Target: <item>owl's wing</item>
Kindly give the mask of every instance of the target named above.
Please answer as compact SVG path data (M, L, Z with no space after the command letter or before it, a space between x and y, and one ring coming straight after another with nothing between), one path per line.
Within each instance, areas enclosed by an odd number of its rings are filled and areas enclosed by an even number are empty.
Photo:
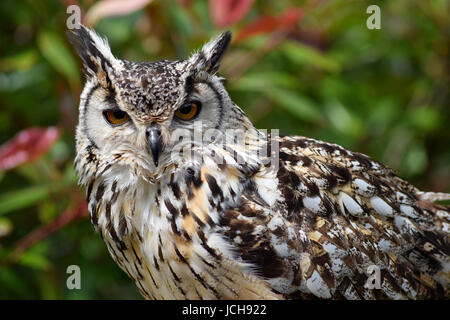
M414 187L395 175L393 171L364 155L351 152L337 145L302 137L279 137L280 156L279 167L275 179L279 199L270 206L264 198L264 181L260 181L263 172L253 176L241 197L239 206L225 211L221 223L225 227L223 232L238 250L242 260L253 263L261 276L267 279L274 290L288 297L307 297L361 299L385 298L404 299L441 298L448 295L449 284L450 248L449 231L450 221L449 208L429 202L433 194L422 193Z

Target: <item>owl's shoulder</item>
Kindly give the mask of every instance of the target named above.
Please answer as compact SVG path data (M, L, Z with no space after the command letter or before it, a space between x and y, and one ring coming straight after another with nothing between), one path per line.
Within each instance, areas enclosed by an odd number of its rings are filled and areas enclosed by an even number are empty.
M381 163L363 154L348 150L338 145L314 139L297 136L279 137L279 157L277 177L282 195L289 199L293 196L294 200L302 199L302 205L300 209L305 208L317 214L326 216L334 213L351 216L356 218L374 215L384 219L394 217L396 213L404 214L415 220L424 222L430 218L420 207L418 195L419 190L396 175L394 171Z
M370 298L386 296L391 298L437 296L442 295L442 289L434 278L426 275L439 273L441 268L439 264L448 258L448 236L439 231L448 219L448 209L421 200L417 195L418 190L397 176L392 170L364 155L349 151L337 145L309 138L288 136L279 138L279 158L277 170L263 169L252 177L243 191L237 206L225 210L221 220L224 234L238 250L240 259L253 264L258 273L268 281L276 291L288 295L311 295L323 298L342 296L349 298ZM383 267L383 290L375 291L366 289L367 269L374 265ZM437 218L438 212L445 217ZM419 293L419 287L425 288Z

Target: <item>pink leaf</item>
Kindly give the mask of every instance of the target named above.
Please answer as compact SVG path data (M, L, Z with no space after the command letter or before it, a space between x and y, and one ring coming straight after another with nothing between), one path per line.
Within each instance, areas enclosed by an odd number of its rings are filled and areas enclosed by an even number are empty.
M237 22L245 16L250 9L254 1L255 0L210 0L210 12L213 22L219 27L224 27L229 26Z
M48 151L55 142L56 142L60 135L60 130L55 127L41 128L33 127L21 131L12 139L0 146L0 170L9 170L25 163L33 162L35 160L40 156Z
M292 8L285 11L278 16L263 16L257 19L257 20L246 26L241 30L235 39L235 42L241 41L249 37L259 34L264 34L269 33L280 30L289 31L297 27L298 23L303 16L303 10L296 8Z
M138 10L144 7L153 0L103 0L95 3L87 12L85 18L85 23L90 26L94 25L101 19L105 17L118 16L123 16Z

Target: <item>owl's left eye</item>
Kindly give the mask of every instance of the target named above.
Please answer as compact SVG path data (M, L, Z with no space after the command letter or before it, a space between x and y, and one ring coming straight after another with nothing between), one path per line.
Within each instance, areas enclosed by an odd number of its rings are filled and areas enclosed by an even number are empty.
M201 104L201 103L197 101L193 101L183 105L175 112L175 116L183 120L191 120L195 118L198 114L200 112Z
M108 123L115 126L118 125L124 124L126 122L130 119L129 115L127 113L117 109L110 109L104 111L103 114Z

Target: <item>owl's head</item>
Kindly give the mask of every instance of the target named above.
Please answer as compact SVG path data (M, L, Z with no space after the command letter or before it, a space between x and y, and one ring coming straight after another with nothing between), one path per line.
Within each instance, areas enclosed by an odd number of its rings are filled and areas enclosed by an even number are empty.
M239 137L239 129L244 133L256 131L241 109L233 103L223 85L223 79L216 75L220 61L231 40L231 32L225 32L203 46L201 50L193 54L187 60L147 62L131 62L119 59L113 56L107 42L94 32L80 25L80 28L68 32L68 37L83 61L87 80L80 99L79 122L76 135L77 141L77 163L83 163L83 168L76 167L82 176L97 175L113 166L117 171L126 169L153 182L165 172L181 166L186 162L186 147L192 150L199 145L212 147L201 152L222 153L214 149L219 145L218 138L223 140L231 129Z

